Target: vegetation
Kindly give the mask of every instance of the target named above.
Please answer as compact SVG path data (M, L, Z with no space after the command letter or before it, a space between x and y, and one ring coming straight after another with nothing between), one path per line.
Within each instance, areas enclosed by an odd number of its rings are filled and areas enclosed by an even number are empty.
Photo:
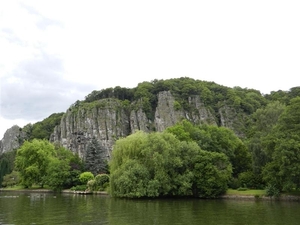
M192 96L199 95L202 101L216 120L216 124L210 125L183 120L161 133L149 128L154 132L147 134L142 132L138 132L117 141L113 149L113 156L108 167L103 146L94 137L87 146L86 153L84 157L85 166L79 157L68 150L47 141L55 126L59 124L64 113L55 113L42 121L34 124L28 124L21 129L22 133L18 138L21 148L0 155L0 185L8 187L19 183L28 188L37 185L41 187L45 185L54 190L65 188L99 190L105 190L109 187L112 195L120 197L154 197L177 196L215 197L225 192L228 187L247 191L252 188L259 189L265 189L267 195L277 196L281 193L290 193L299 191L300 187L300 87L294 87L287 91L278 90L264 96L257 90L236 87L230 88L214 83L184 77L176 79L160 80L140 83L133 89L117 87L94 91L86 96L85 100L76 102L68 109L75 113L82 109L103 108L114 99L117 107L121 107L126 113L141 107L150 121L154 121L158 98L158 93L162 91L170 91L175 98L174 110L186 110L187 118L198 111L190 102ZM226 111L226 107L235 112L234 117L238 118L240 122L223 127L224 123L221 113ZM84 171L94 175L83 181L80 177Z
M16 150L14 150L12 151L6 152L0 155L0 188L2 185L3 179L5 175L9 174L13 171L14 167L14 162L16 154Z
M46 140L41 140L35 139L31 141L25 141L23 145L18 149L15 161L15 169L19 172L21 183L25 188L30 188L33 184L38 185L42 188L46 183L49 187L54 190L59 190L70 187L70 185L76 184L76 178L80 172L76 168L80 167L81 165L74 166L74 162L82 163L78 160L78 156L74 155L68 150L62 147L53 145L53 144Z
M91 141L88 145L87 148L86 152L85 165L85 170L92 172L93 175L96 176L98 174L107 172L107 162L105 148L102 146L101 145L95 137L93 137Z
M197 144L193 142L180 141L172 134L166 132L160 133L159 132L147 134L143 132L138 132L123 139L117 141L114 147L112 160L110 162L110 189L112 196L133 198L138 197L154 197L177 196L214 197L223 194L227 189L227 184L230 178L232 170L231 165L227 157L223 153L210 152L201 150Z
M63 113L54 113L42 121L38 122L34 124L28 124L24 126L21 130L23 131L24 135L18 139L21 145L26 140L32 141L30 140L37 139L45 139L49 140L51 133L53 133L54 127L58 125L63 115Z

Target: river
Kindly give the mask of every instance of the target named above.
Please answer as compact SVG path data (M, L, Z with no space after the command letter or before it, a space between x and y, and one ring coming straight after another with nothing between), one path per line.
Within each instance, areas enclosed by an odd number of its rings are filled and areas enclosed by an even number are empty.
M0 224L31 225L39 225L43 224L48 225L80 224L85 225L97 224L120 225L177 225L181 224L196 225L297 225L300 224L300 202L284 201L246 200L237 200L223 199L211 200L189 199L143 199L139 200L119 199L115 199L108 196L90 195L61 194L57 195L50 193L30 193L8 192L0 192Z

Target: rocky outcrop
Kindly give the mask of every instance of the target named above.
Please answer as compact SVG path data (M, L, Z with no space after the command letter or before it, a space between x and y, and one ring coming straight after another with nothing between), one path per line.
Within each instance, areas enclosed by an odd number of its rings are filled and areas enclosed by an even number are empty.
M189 103L194 110L190 113L182 109L174 109L175 99L169 91L165 91L158 94L158 101L154 116L154 120L150 120L142 108L143 104L142 100L132 103L129 107L122 104L122 102L116 99L105 99L97 101L97 103L87 103L68 109L61 121L60 125L56 127L50 139L53 142L58 142L75 153L78 153L80 157L84 157L87 145L92 137L95 136L102 146L106 149L108 158L110 157L113 144L119 137L126 137L137 130L141 130L146 132L155 131L162 131L183 119L187 119L199 123L217 124L216 120L210 111L201 101L200 96L194 96L189 98Z
M59 126L55 127L54 131L49 140L53 142L58 142L83 158L85 155L85 151L88 144L92 137L95 137L107 151L107 157L110 158L110 149L117 138L126 136L130 134L129 116L122 104L116 99L104 99L99 101L96 103L88 103L82 106L71 107L64 115Z
M20 138L24 137L23 136L23 134L19 126L15 125L14 126L8 129L5 133L2 140L0 142L0 154L4 153L11 150L16 149L20 147Z
M220 126L223 126L228 128L234 131L237 136L242 137L244 136L245 128L246 130L244 120L245 122L246 118L245 114L239 113L237 113L235 109L224 104L223 106L219 108L219 113L218 111L220 118Z
M55 127L53 132L50 137L50 142L57 142L73 152L78 154L81 158L85 157L86 148L92 137L95 137L106 151L106 155L109 160L111 156L112 147L117 139L128 136L137 130L141 130L146 132L157 131L162 131L169 127L174 125L180 120L185 119L198 124L208 124L224 126L234 130L236 134L242 136L244 126L242 121L241 114L236 113L233 109L224 103L219 109L217 113L209 107L204 104L199 95L190 96L187 100L189 110L185 110L169 91L163 91L158 94L156 107L150 117L143 109L144 102L140 100L129 104L113 98L100 100L93 102L77 102L67 110L63 116L59 125ZM5 133L4 137L0 143L0 153L8 151L19 147L20 140L25 137L18 126L14 126Z
M155 113L155 118L154 122L156 127L156 131L162 131L171 126L175 125L179 121L183 119L187 119L195 123L201 124L201 123L217 125L216 120L208 108L204 106L204 105L201 101L200 96L193 96L189 97L188 102L192 110L190 111L186 111L182 109L175 109L175 100L171 93L166 91L159 93L158 98L158 104Z

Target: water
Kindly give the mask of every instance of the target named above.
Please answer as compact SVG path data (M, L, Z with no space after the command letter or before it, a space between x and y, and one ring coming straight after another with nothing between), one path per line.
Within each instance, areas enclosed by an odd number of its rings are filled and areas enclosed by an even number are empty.
M186 199L135 200L109 198L108 196L90 195L85 196L83 195L63 194L59 195L39 193L30 193L0 192L0 224L31 225L50 224L79 224L86 225L97 224L120 225L177 225L181 224L196 225L277 225L292 225L300 223L300 202L285 202L256 200L210 200Z

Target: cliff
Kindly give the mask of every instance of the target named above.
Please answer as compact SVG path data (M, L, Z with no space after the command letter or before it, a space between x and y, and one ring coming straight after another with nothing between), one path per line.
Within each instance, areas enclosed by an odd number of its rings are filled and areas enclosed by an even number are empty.
M157 105L154 112L154 120L149 119L143 109L143 101L139 100L128 105L117 99L111 98L98 100L91 103L83 103L70 107L62 117L60 125L56 126L53 133L50 138L50 142L58 142L75 153L78 153L80 157L84 157L87 145L92 137L95 136L106 150L108 159L111 155L112 147L115 141L121 137L125 137L137 130L142 130L146 132L155 131L162 131L183 119L187 119L195 123L201 123L219 125L219 121L210 108L203 103L199 95L191 96L187 99L191 110L175 109L175 99L169 91L161 91L157 97ZM231 127L234 127L236 116L230 114L234 113L229 107L224 110L220 109L222 121L222 125ZM233 123L226 120L229 118L234 119Z
M213 110L210 106L204 104L200 95L190 95L187 100L188 109L184 109L175 99L170 91L162 91L157 94L157 103L152 113L151 120L149 117L149 112L144 112L143 107L144 103L142 99L130 103L114 98L110 98L102 99L91 102L76 102L62 115L59 125L55 126L53 132L50 136L50 141L59 143L73 152L84 158L87 146L92 137L96 137L100 143L106 150L107 159L110 159L112 147L116 140L129 135L137 130L142 130L146 132L157 131L162 131L175 124L182 119L186 119L197 124L208 124L227 127L233 130L239 136L244 136L245 122L246 114L237 113L235 109L225 104L220 104L218 108ZM0 154L15 149L19 147L25 137L25 133L18 126L14 126L7 130L3 138L0 142Z
M8 151L19 148L20 146L20 138L24 137L23 136L23 134L19 126L15 125L14 126L8 129L5 133L2 140L0 142L0 154L1 154Z

